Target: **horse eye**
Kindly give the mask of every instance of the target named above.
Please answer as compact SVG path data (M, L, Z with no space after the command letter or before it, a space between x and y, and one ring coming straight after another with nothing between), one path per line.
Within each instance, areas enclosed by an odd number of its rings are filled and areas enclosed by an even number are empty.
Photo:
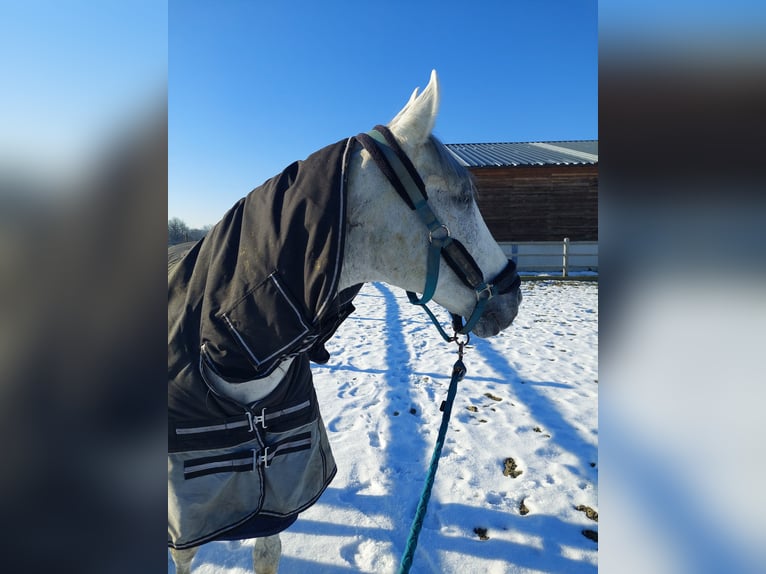
M468 206L473 202L474 196L470 189L462 189L457 195L457 200L460 204L464 206Z
M444 197L447 201L459 208L464 208L469 206L473 198L473 195L470 190L465 189L457 190L446 190L441 188L436 190L436 193L440 196Z

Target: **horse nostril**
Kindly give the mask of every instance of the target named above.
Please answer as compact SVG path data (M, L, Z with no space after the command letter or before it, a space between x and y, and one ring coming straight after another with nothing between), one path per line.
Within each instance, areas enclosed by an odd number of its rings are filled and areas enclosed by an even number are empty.
M493 313L482 318L472 332L481 338L488 338L497 335L502 329L495 315Z

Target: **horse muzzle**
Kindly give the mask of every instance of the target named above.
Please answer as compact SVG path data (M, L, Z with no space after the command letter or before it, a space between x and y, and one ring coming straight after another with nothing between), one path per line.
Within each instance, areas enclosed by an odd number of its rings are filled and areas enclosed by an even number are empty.
M510 325L517 314L521 299L520 285L521 279L517 272L515 262L509 259L501 272L490 282L474 279L472 280L455 265L453 268L466 285L473 288L476 299L476 304L470 316L463 322L463 318L457 315L452 315L454 331L458 334L465 334L471 332L482 338L494 336ZM466 253L466 257L471 265L464 267L477 273L481 273L473 259ZM460 251L465 251L461 244Z
M480 318L471 331L472 333L481 338L488 338L496 335L511 325L518 313L518 310L522 300L521 289L517 286L512 291L492 297L487 303Z

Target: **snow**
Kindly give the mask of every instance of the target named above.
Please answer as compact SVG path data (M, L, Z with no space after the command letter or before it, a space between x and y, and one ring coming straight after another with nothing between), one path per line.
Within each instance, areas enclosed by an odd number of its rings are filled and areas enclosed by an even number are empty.
M596 573L598 543L583 535L584 530L599 531L597 522L587 517L580 505L598 511L598 284L594 282L530 281L522 284L524 298L519 316L511 327L493 339L473 339L464 359L468 374L460 384L430 502L413 561L412 573ZM325 366L314 366L315 384L339 472L325 494L282 536L281 574L310 572L320 574L395 572L401 559L440 423L440 405L446 394L457 346L443 342L423 311L409 303L401 290L379 283L365 285L355 301L356 310L327 345L332 359ZM252 573L252 541L211 543L202 547L195 559L195 573ZM503 473L507 458L512 458L522 473L514 478ZM481 540L474 529L486 529L487 540ZM446 312L436 311L447 324ZM522 502L529 512L521 515Z

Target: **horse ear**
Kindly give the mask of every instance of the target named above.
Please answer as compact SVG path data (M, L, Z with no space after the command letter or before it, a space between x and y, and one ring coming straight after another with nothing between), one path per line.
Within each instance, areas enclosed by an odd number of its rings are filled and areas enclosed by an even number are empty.
M411 105L416 99L418 95L419 88L416 87L412 93L406 105L405 104L405 109Z
M389 121L389 127L397 123L410 107L417 98L418 94L419 88L416 87L412 93L408 101L402 109L398 113L390 123Z
M433 69L428 86L419 96L417 87L406 105L389 124L390 129L401 139L415 145L424 143L431 134L434 126L439 104L439 91L437 74Z

